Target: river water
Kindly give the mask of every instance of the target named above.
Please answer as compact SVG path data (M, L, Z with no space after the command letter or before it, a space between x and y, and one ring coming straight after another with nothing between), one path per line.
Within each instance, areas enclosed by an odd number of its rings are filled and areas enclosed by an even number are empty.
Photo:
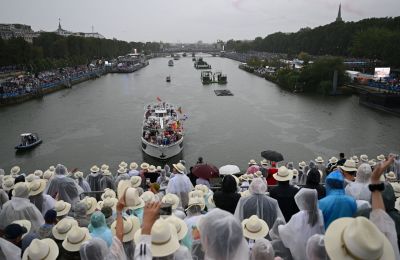
M62 163L69 168L78 168L85 172L94 164L109 164L114 173L120 161L135 161L139 163L144 160L157 165L162 164L142 154L140 143L141 130L144 108L147 103L155 102L158 95L162 100L182 106L183 113L187 114L189 118L184 125L186 133L182 157L189 165L194 164L199 156L203 156L205 161L221 166L225 164L236 164L244 169L250 159L261 160L260 151L268 149L280 151L287 161L309 160L319 155L325 157L338 156L338 152L344 152L348 155L367 153L371 158L381 153L398 152L400 148L400 119L359 105L357 96L339 97L327 97L292 94L261 78L238 69L238 62L223 58L205 56L206 61L212 65L213 71L221 71L228 76L228 85L220 86L216 84L205 86L201 84L199 70L194 69L191 57L182 58L172 67L167 66L168 58L151 59L148 67L131 74L110 74L46 96L42 99L0 109L0 168L4 168L8 172L11 166L20 165L23 172L30 172L36 169L45 169L50 165ZM19 142L19 134L23 132L37 132L44 141L40 146L29 152L20 154L15 152L13 147ZM215 89L230 89L235 96L217 96L213 93ZM164 79L170 74L173 82L167 83ZM181 158L171 158L168 163L175 162Z

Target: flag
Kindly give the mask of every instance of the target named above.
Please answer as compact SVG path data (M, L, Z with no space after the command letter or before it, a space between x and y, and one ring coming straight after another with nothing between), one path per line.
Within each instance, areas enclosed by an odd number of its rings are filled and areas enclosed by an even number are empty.
M163 100L159 99L161 98L157 96L157 98L156 98L158 102L161 102Z
M177 110L180 114L182 114L182 110L180 106Z

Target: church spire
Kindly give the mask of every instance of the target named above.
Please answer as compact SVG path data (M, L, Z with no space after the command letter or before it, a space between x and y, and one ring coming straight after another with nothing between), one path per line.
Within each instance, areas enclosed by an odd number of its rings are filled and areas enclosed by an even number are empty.
M60 21L61 21L60 17L59 20L58 30L62 30Z
M336 22L343 22L343 20L341 16L341 3L339 6L338 15L336 19Z

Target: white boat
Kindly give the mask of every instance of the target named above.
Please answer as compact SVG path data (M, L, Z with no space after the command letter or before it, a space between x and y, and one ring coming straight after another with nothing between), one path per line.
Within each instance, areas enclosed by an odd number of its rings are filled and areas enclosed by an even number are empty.
M183 120L179 118L180 108L176 108L174 105L163 102L155 104L150 104L145 107L145 111L142 132L142 149L146 154L159 159L167 159L179 154L183 149L183 140L184 136L183 127Z

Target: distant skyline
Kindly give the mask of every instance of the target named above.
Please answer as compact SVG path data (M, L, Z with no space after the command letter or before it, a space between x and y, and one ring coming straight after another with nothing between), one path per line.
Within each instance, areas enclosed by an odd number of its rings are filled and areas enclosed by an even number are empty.
M55 31L58 26L58 19L61 18L61 24L64 29L76 32L91 32L93 26L95 32L99 32L107 38L114 38L127 41L148 41L179 42L186 43L199 41L208 42L214 42L219 39L226 41L230 39L241 40L251 40L259 36L263 37L275 32L296 32L301 28L308 27L312 28L335 21L340 2L342 6L342 17L344 21L356 21L372 17L392 17L400 15L400 0L394 0L298 0L149 0L145 1L131 0L87 0L83 1L73 0L64 1L50 0L0 0L0 23L18 23L31 25L33 30Z

